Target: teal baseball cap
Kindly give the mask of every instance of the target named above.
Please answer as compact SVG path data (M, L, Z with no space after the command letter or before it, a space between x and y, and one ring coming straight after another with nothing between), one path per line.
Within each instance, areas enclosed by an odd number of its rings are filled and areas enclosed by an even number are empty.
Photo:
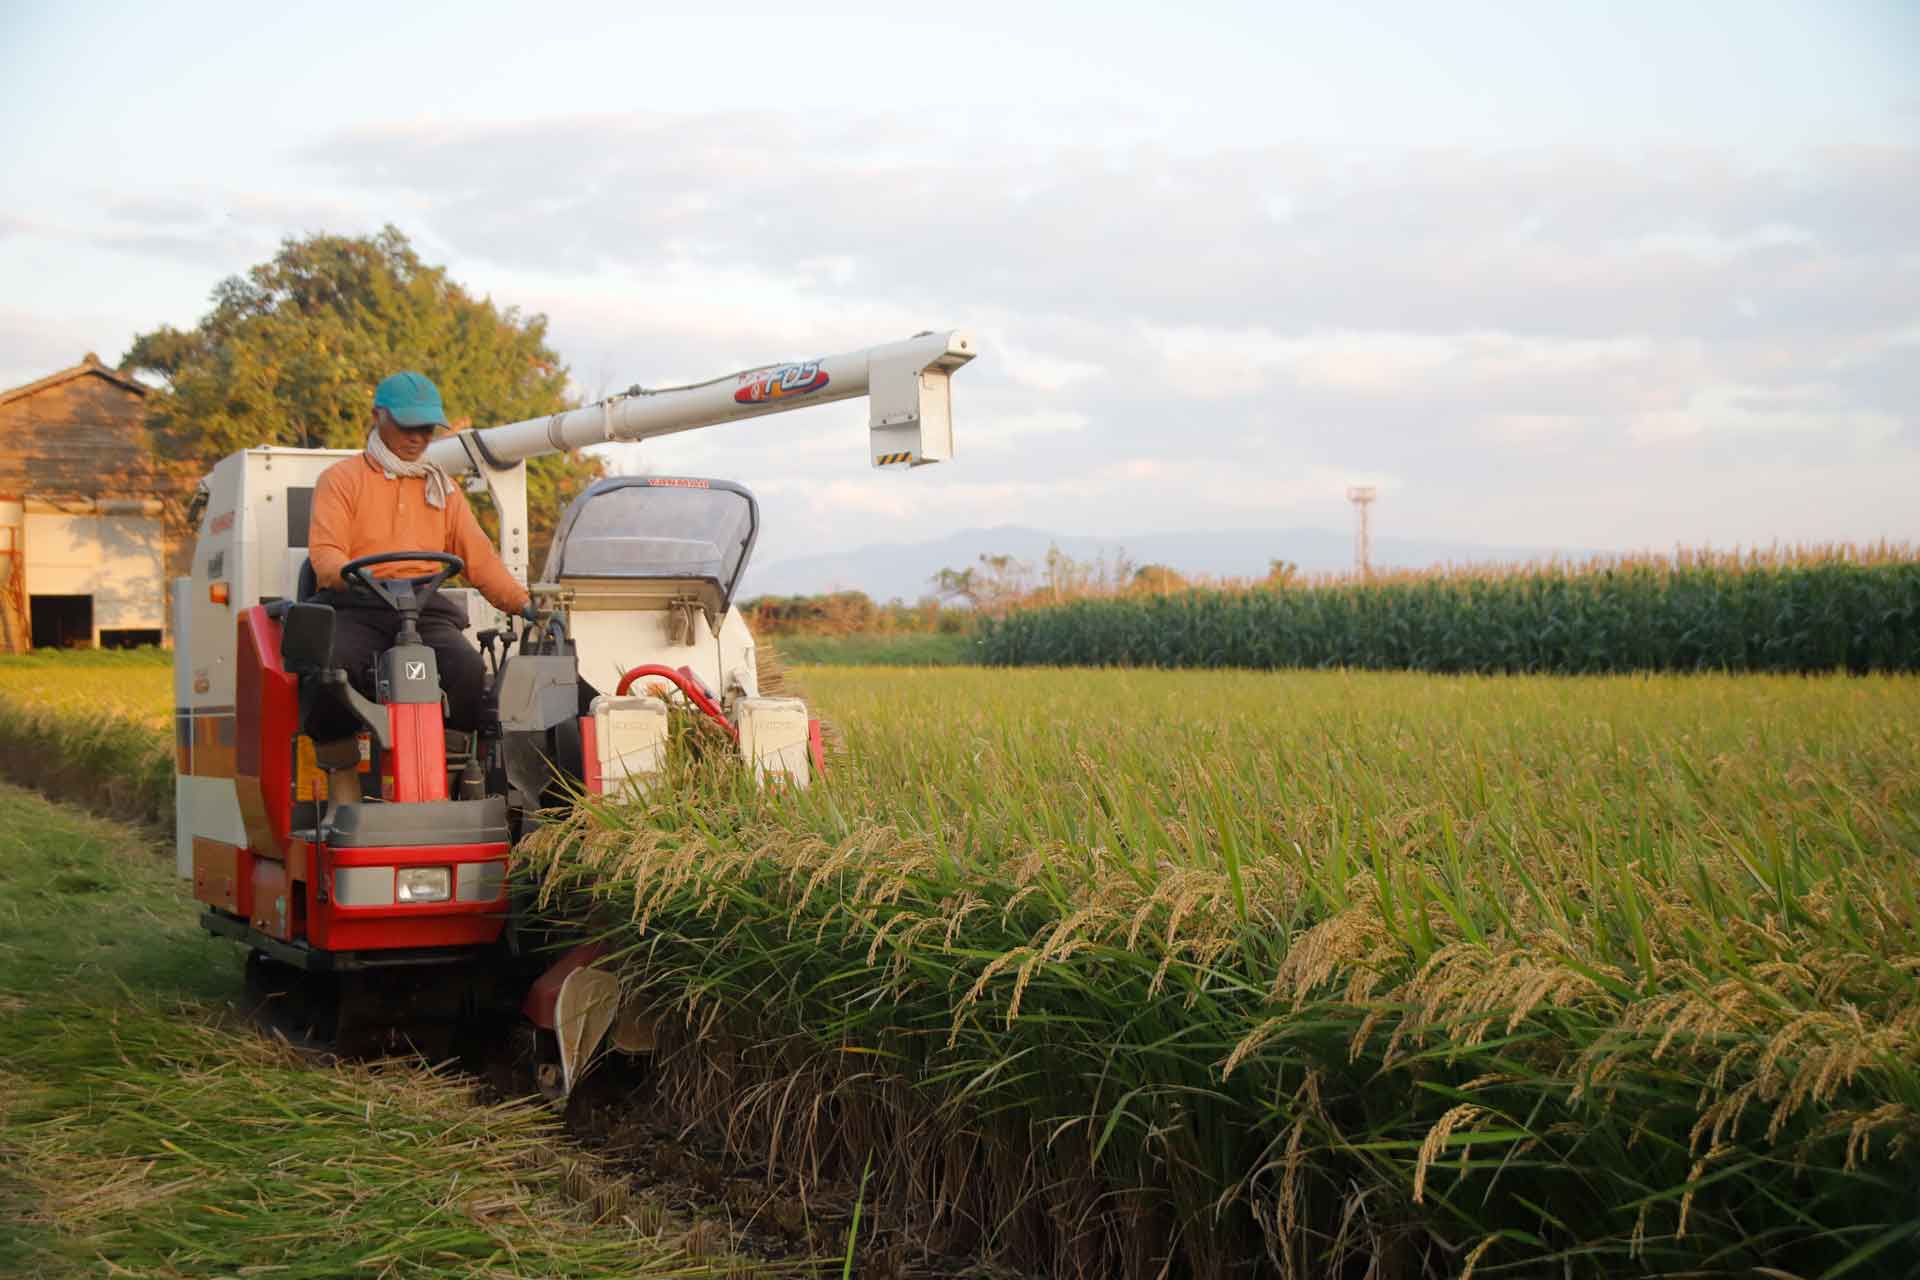
M388 410L398 425L405 427L446 426L446 417L439 391L431 380L419 372L405 371L388 376L378 384L374 401L375 408Z

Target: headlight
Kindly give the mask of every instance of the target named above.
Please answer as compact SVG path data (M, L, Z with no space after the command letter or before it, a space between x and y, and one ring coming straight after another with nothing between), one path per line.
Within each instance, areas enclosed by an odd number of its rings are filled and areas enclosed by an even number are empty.
M397 874L397 901L401 903L421 903L446 901L450 896L450 869L446 867L400 868Z

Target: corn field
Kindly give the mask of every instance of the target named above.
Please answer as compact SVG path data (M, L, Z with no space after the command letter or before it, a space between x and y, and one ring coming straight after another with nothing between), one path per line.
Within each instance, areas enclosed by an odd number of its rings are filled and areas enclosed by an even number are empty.
M721 1126L743 1154L868 1183L875 1202L919 1209L919 1237L1055 1275L1746 1275L1902 1275L1920 1253L1920 682L1901 677L1434 678L1410 674L812 670L806 682L847 740L825 784L769 793L693 749L649 799L581 808L536 838L525 869L547 917L609 940L632 998L661 1018L656 1088L687 1122Z
M980 659L991 665L1401 669L1442 673L1597 673L1651 671L1812 672L1908 672L1920 670L1920 559L1730 560L1697 557L1677 562L1637 561L1590 568L1492 574L1467 573L1297 589L1203 590L1170 595L1088 599L980 620L977 643Z

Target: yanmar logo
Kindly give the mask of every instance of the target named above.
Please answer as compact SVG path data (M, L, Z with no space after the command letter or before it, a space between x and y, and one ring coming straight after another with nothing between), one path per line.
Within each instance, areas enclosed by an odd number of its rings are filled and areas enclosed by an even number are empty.
M829 383L829 377L817 360L803 363L784 365L740 375L742 385L736 391L734 398L740 404L752 404L794 397L818 391Z

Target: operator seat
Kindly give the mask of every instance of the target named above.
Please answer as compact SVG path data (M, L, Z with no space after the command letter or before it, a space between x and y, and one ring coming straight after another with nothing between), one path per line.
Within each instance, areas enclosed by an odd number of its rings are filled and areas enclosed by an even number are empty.
M303 558L297 577L294 600L298 602L311 602L319 593L317 575L309 558ZM470 758L475 746L475 735L462 730L446 729L445 734L445 750L450 759ZM483 700L489 704L496 695L494 690L488 689ZM487 714L493 714L491 706L487 707Z

